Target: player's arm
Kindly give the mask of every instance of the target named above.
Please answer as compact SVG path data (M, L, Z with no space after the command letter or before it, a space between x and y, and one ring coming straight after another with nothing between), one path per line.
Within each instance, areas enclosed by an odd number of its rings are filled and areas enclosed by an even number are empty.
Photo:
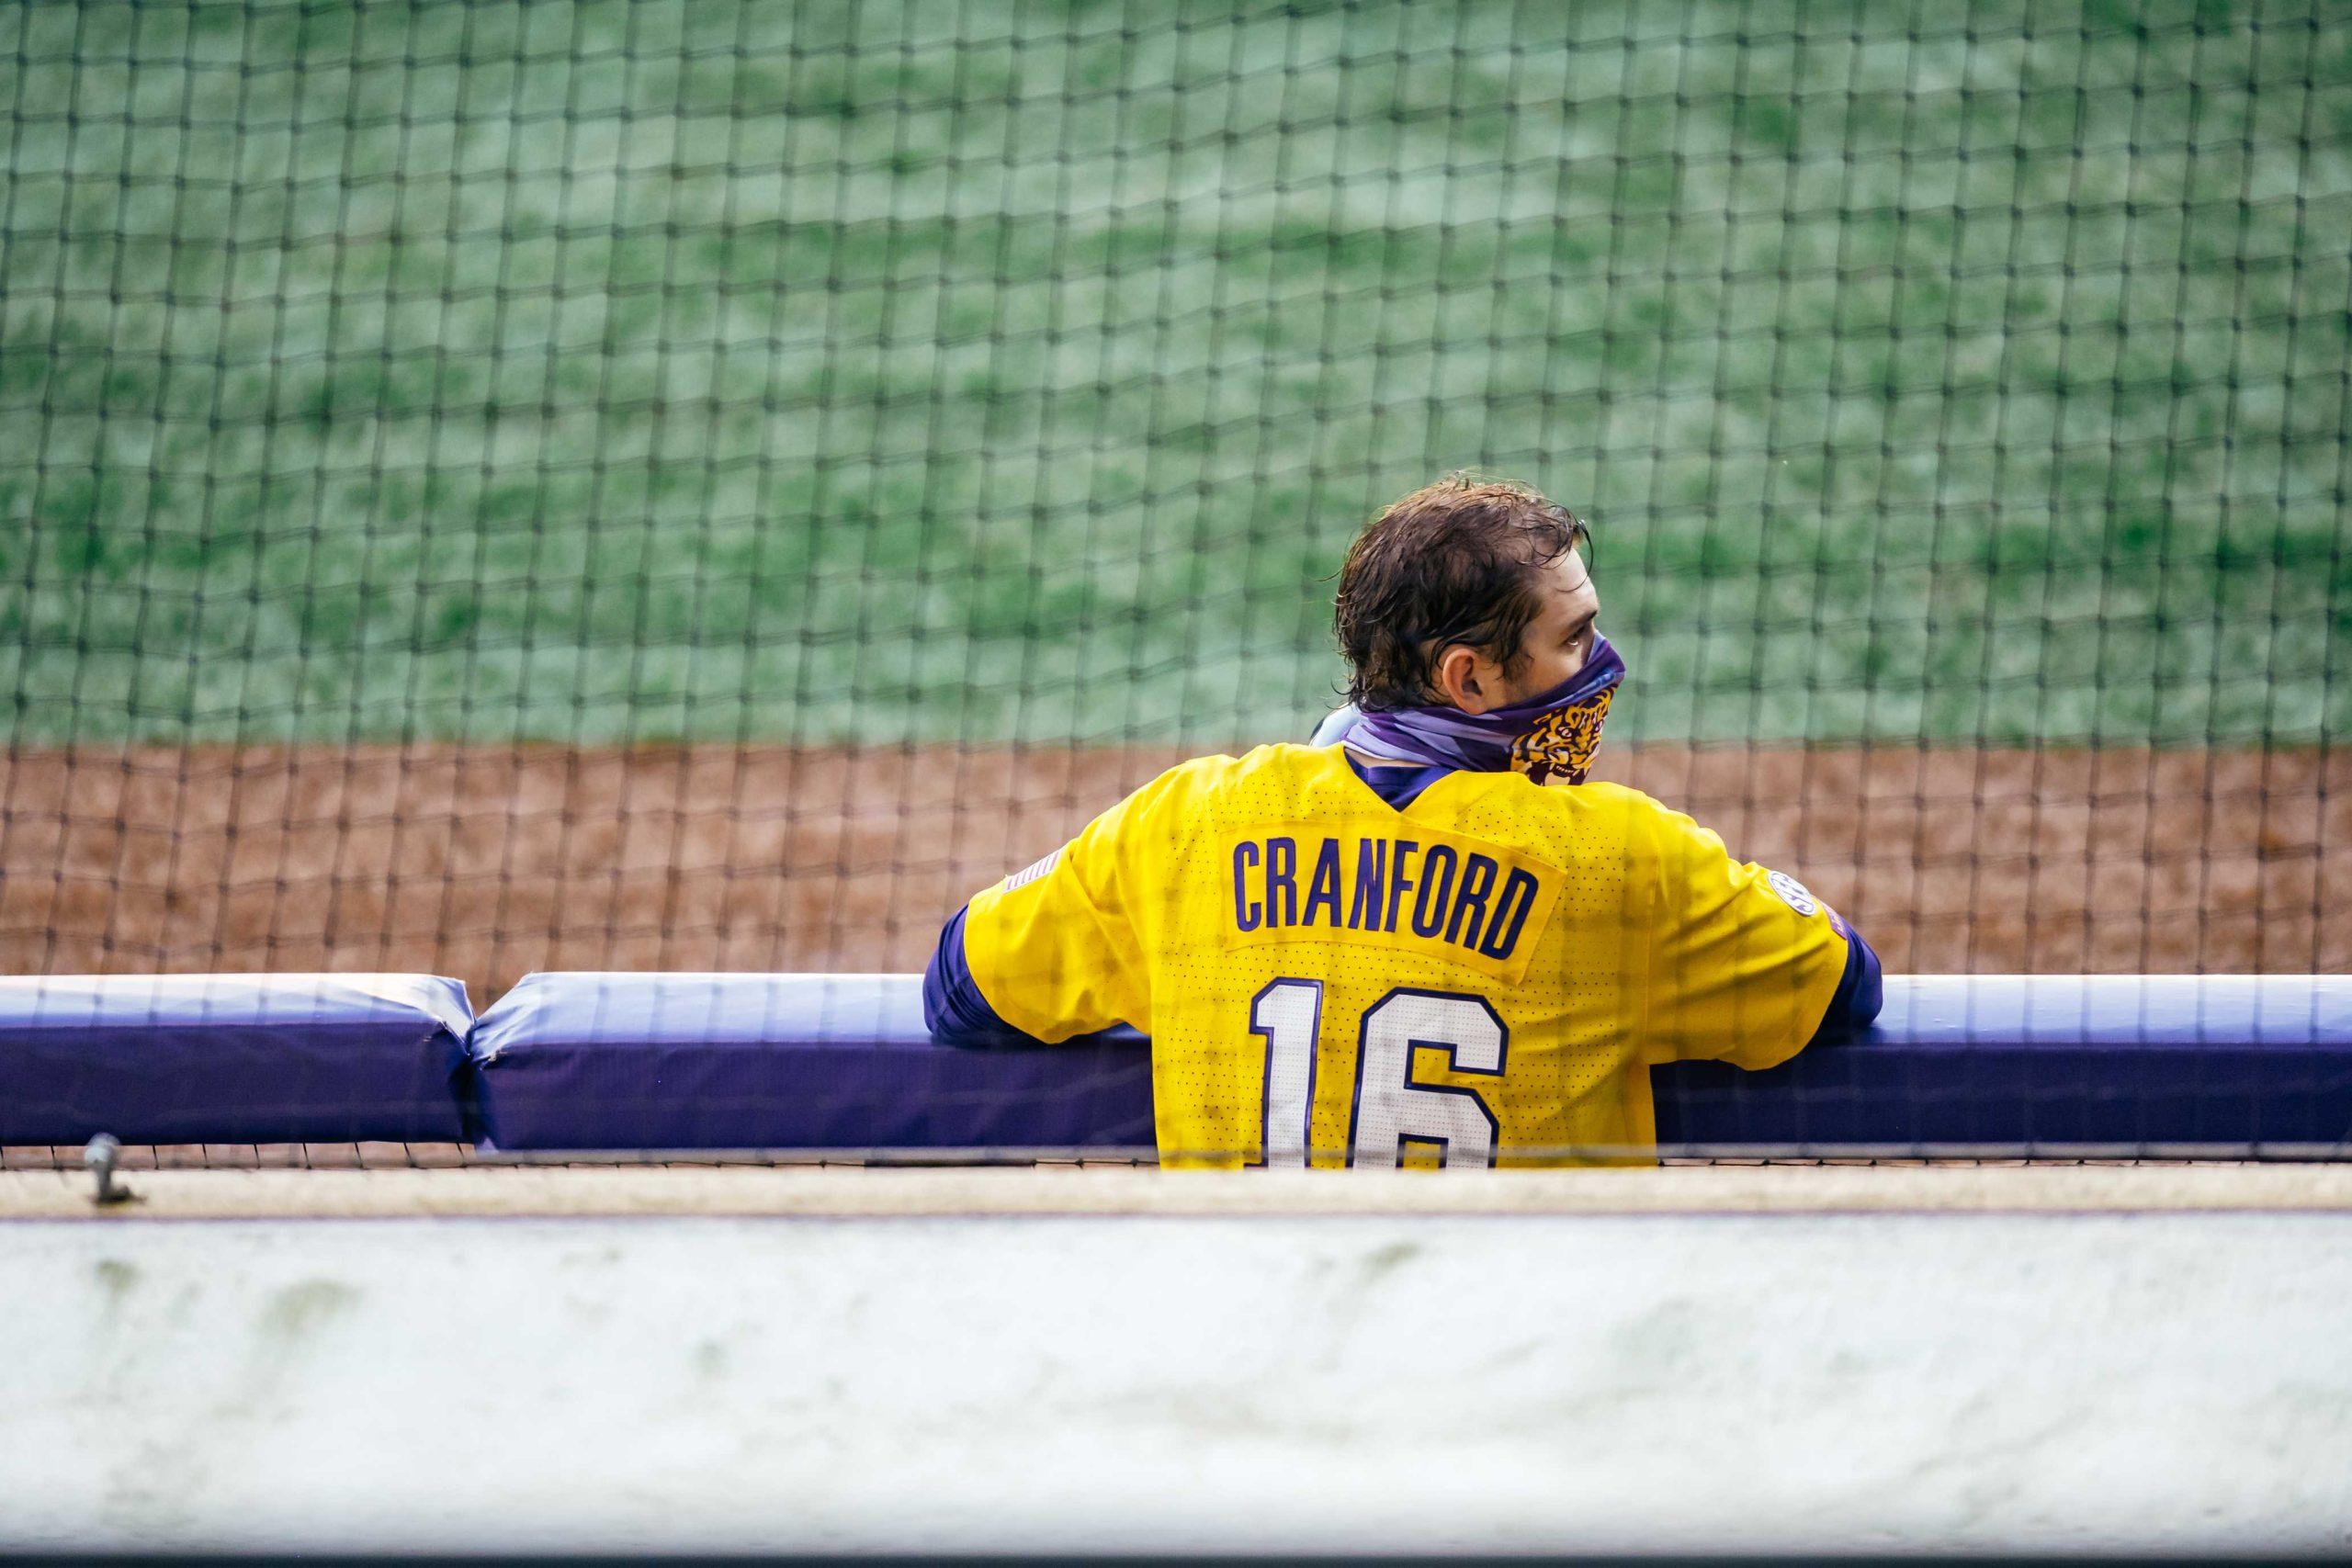
M1148 981L1145 954L1149 912L1139 897L1149 873L1137 863L1156 840L1164 852L1169 834L1160 818L1175 772L1148 784L1097 818L1060 850L978 895L948 921L925 972L923 992L925 1021L934 1039L945 1043L978 1046L1058 1042L1122 1023L1148 1028Z
M958 909L944 926L924 972L922 989L924 1021L933 1038L942 1043L971 1047L1044 1043L1009 1024L997 1011L973 978L966 954L965 933L969 906Z
M1684 815L1659 807L1652 818L1657 851L1648 976L1644 998L1646 1043L1657 1059L1723 1059L1749 1069L1774 1066L1813 1043L1849 1038L1868 1028L1882 1006L1882 974L1875 952L1838 915L1792 878L1731 857L1719 837Z
M1880 959L1865 939L1839 915L1824 903L1823 911L1849 943L1846 963L1837 989L1807 1044L1827 1043L1855 1038L1868 1030L1881 1012L1883 999L1883 972Z

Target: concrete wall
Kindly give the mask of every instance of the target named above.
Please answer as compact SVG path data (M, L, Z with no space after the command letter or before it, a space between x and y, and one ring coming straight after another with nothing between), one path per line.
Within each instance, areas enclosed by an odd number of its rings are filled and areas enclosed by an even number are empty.
M12 1547L1382 1549L2343 1548L2352 1533L2352 1215L532 1220L0 1224L0 1544Z

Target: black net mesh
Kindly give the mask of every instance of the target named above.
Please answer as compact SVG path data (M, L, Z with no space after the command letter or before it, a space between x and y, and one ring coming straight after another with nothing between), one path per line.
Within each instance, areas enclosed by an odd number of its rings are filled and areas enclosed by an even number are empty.
M1633 664L1600 766L1718 828L1739 855L1796 869L1904 971L2326 971L2352 964L2352 907L2328 894L2352 851L2346 496L2352 386L2352 16L2332 4L1337 4L1200 8L1159 4L250 4L0 6L0 969L19 973L395 968L460 976L482 999L534 968L909 970L947 912L1180 756L1306 734L1336 698L1329 580L1353 531L1397 494L1460 468L1526 479L1593 520L1604 624Z

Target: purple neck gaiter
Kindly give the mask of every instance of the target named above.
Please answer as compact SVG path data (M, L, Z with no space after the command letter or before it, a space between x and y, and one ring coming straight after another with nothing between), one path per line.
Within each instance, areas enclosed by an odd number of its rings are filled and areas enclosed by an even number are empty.
M1446 705L1364 713L1344 739L1349 747L1374 758L1478 771L1513 771L1527 774L1535 784L1582 784L1587 777L1614 691L1627 674L1624 661L1604 637L1596 637L1591 654L1578 673L1554 690L1524 702L1474 716Z

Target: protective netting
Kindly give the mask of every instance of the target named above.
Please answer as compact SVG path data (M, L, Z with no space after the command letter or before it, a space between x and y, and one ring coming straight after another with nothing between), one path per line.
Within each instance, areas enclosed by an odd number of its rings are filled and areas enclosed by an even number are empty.
M1394 495L1464 466L1528 479L1594 521L1604 625L1633 663L1600 771L1647 788L1828 896L1900 970L2330 970L2352 962L2352 919L2326 886L2352 864L2346 493L2352 376L2352 16L2330 4L1300 4L1216 13L1171 4L254 4L0 7L0 675L12 697L0 800L0 968L19 972L402 968L464 976L480 998L539 967L911 969L950 908L1182 753L1304 734L1332 700L1329 579L1352 530Z

